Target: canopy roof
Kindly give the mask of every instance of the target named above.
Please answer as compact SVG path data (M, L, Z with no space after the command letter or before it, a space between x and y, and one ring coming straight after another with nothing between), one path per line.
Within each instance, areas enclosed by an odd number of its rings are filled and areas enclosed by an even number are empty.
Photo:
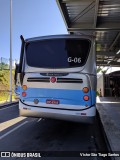
M95 35L96 41L96 49L97 57L96 61L98 66L116 66L116 67L120 66L120 15L120 0L56 0L57 2L62 15L67 28L68 32L72 34L86 34L91 35L91 34Z

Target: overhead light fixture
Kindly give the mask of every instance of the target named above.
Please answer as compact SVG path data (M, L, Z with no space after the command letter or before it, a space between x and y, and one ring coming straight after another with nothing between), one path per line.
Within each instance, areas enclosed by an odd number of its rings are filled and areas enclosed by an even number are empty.
M117 53L115 54L119 54L120 52L120 48Z

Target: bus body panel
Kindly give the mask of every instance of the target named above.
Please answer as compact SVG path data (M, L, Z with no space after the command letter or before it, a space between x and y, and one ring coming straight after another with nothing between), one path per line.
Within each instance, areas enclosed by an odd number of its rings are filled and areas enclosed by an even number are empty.
M14 94L15 92L15 99L19 99L20 95L20 86L15 85Z
M37 106L41 105L45 107L61 108L68 108L75 109L75 108L79 109L89 107L92 105L91 93L90 84L89 80L87 76L83 74L73 73L66 76L57 76L56 78L56 82L54 83L50 82L50 79L51 77L40 76L39 72L38 74L34 73L35 74L31 74L27 73L29 74L25 74L23 85L26 85L27 87L26 94L28 94L24 97L22 97L22 92L24 92L24 90L21 89L21 101L24 101L24 103L29 105L30 104L36 106ZM56 105L46 104L46 101L50 99L51 100L58 100L59 102L60 103ZM84 93L83 90L84 87L88 87L89 88L89 92L88 93ZM87 101L84 100L84 96L89 96L89 100ZM44 79L43 80L43 82L41 82L42 78L43 78L47 78L48 82L44 82ZM37 105L33 102L36 98L39 102ZM66 83L63 81L65 80L69 81ZM69 82L70 79L71 81L71 77L73 82ZM40 80L40 82L36 82L36 80ZM77 81L73 81L77 79L79 81L75 82ZM61 82L58 81L60 78Z
M31 117L35 117L39 118L39 117L43 118L47 118L63 120L78 122L87 123L92 123L94 122L94 118L96 114L96 111L95 106L94 106L89 109L82 111L65 110L61 109L54 109L53 107L53 109L38 107L33 107L32 105L30 106L25 105L20 101L19 100L19 104L20 108L19 106L20 115L23 116Z
M96 101L95 82L96 84L95 77L96 76L86 74L74 73L70 73L66 76L59 77L59 76L56 78L63 78L67 77L68 79L72 77L82 79L84 83L68 83L70 84L65 83L37 82L30 82L26 81L30 78L39 77L45 77L40 75L40 73L26 73L24 77L23 85L27 85L27 91L26 89L27 96L22 98L22 94L20 100L21 98L21 100L19 104L20 106L20 114L21 116L42 117L60 119L78 122L92 123L93 122L96 111L95 105ZM59 100L61 104L46 104L46 99ZM89 88L89 92L84 94L83 90L84 86ZM84 101L83 97L85 96L83 95L87 95L90 97L89 101ZM35 99L39 100L39 104L35 104L34 101ZM23 91L21 87L21 95L24 90ZM49 75L47 77L50 79Z
M96 75L88 75L91 88L91 94L92 104L96 104L96 91L97 79Z
M28 66L26 62L26 55L24 55L24 63L23 68L24 72L24 76L22 85L26 85L27 86L27 90L23 90L21 86L20 96L19 107L21 116L51 118L66 120L72 121L89 123L92 122L95 116L96 112L96 67L95 46L94 39L87 37L91 42L91 47L89 53L89 55L87 59L86 64L80 67L66 68L53 68L55 69L47 68L40 68ZM47 101L49 100L54 100L60 102L57 104L48 104ZM63 38L70 37L72 40L72 37L80 38L80 36L73 36L69 35L71 36L61 36L61 38ZM84 94L83 89L85 87L89 88L89 92ZM56 78L56 82L52 84L51 80L52 76ZM39 38L37 39L29 39L25 42L29 42L34 40L37 41L41 39ZM86 102L84 99L84 96L88 96L89 98ZM23 92L26 92L26 96L24 98L22 95ZM46 39L55 38L53 37L47 37ZM38 102L36 105L36 98ZM87 38L83 36L82 38Z

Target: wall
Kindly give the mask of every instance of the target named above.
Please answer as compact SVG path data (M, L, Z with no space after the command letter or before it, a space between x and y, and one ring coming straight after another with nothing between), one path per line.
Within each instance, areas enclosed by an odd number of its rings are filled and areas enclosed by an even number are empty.
M97 90L100 94L100 90L101 88L101 93L103 97L104 95L104 74L100 74L102 75L97 75Z

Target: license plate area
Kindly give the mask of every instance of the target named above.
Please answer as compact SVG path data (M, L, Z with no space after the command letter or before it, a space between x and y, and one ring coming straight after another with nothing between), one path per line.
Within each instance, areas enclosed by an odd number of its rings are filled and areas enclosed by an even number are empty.
M47 101L46 99L46 104L59 104L59 100L52 100L48 99Z

